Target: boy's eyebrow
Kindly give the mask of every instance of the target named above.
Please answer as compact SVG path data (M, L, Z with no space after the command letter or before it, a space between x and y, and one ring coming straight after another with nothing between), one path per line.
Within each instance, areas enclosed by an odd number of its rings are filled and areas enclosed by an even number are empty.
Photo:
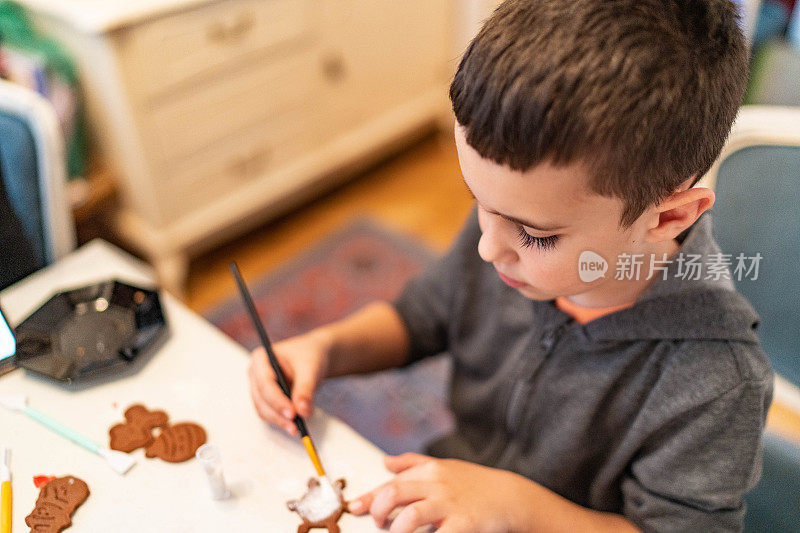
M519 218L508 215L483 207L484 210L492 214L497 215L505 219L541 232L554 232L565 228L565 226L549 226L537 224L531 221L524 220ZM477 199L467 183L462 177L463 182L471 196L477 201Z

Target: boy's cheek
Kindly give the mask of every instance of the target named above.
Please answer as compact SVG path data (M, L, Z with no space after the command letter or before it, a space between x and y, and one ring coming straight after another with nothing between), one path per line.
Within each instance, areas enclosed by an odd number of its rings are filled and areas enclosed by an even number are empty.
M565 272L558 272L549 276L543 275L537 278L529 278L528 285L519 289L519 292L530 299L539 300L549 300L559 296L575 293L577 289L581 289L580 280L576 277L574 277Z
M578 273L578 254L555 251L548 253L541 254L536 258L526 260L523 264L525 278L532 288L542 292L562 291L575 286L581 282Z

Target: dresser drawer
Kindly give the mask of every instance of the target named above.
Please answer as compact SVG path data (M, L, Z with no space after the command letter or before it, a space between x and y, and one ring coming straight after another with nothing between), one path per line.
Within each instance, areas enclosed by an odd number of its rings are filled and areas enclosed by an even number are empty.
M125 40L128 56L139 90L147 96L155 95L181 82L213 71L222 65L263 50L295 40L310 32L312 24L311 0L221 0L199 8L164 17L131 29Z
M313 150L319 141L312 114L298 110L290 111L222 141L199 155L165 167L164 179L155 185L163 221L169 223L219 200L237 189L247 186L255 180L268 179L272 171Z
M316 53L312 48L272 62L250 64L246 69L216 80L214 84L202 85L190 91L184 91L145 112L142 140L157 165L162 165L194 155L213 146L221 140L291 109L314 106L320 77Z

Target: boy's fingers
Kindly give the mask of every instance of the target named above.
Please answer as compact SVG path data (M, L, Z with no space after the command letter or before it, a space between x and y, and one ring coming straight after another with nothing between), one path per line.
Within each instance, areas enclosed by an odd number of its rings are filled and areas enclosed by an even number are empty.
M355 515L362 515L369 511L377 489L364 494L348 503L348 512Z
M347 502L347 511L352 514L357 516L365 513L368 507L364 502L362 498L355 499Z
M276 380L275 374L271 364L264 348L260 347L251 352L251 365L260 378L266 379L268 378L274 381ZM278 357L281 368L285 378L290 382L291 382L294 376L294 373L292 368L284 362L280 362L280 357Z
M398 473L413 467L427 462L432 460L430 457L413 453L406 453L398 456L390 456L388 455L384 457L384 466L390 471L394 473Z
M275 378L275 374L266 359L266 355L262 347L260 353L254 350L250 368L251 387L255 387L258 393L264 401L280 412L283 417L290 420L294 417L294 408L291 402L281 390Z
M439 507L429 500L421 500L413 503L404 508L393 520L390 529L390 533L411 533L424 526L429 525L433 525L444 519L444 512Z
M371 491L362 495L348 503L348 512L355 515L361 515L367 512L370 508L377 492L387 485L389 484L387 483ZM395 479L399 479L402 474Z
M297 430L293 423L279 414L261 397L257 391L256 385L252 383L253 378L251 376L251 398L255 408L260 418L272 424L281 428L285 431L293 435L297 435Z
M292 420L295 414L294 407L291 402L282 391L276 382L272 381L258 383L259 391L266 402L279 412L282 416L288 420Z
M249 368L249 374L253 377L255 377L257 381L265 381L269 378L274 379L273 373L266 359L266 354L262 347L251 352L251 356Z
M251 351L251 359L258 357L266 357L266 352L263 346L259 346L257 347Z
M417 501L427 496L430 490L430 483L415 481L400 481L394 480L381 487L374 492L374 498L370 506L370 513L379 527L384 527L389 515L396 507L406 505Z
M309 417L312 413L312 407L313 397L316 386L319 377L311 369L305 369L306 371L302 372L298 371L297 375L292 388L292 395L293 403L298 413L304 417Z

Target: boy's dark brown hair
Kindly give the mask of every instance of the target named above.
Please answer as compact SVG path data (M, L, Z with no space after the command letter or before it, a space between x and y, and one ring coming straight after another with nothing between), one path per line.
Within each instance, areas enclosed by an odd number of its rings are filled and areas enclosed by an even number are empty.
M703 176L720 152L742 100L748 76L748 51L738 23L737 7L730 0L507 0L495 10L464 54L449 90L457 122L465 128L467 142L483 157L521 172L548 160L555 165L584 162L592 174L591 189L598 194L621 198L625 206L620 225L627 228L650 206L666 198L687 178Z

